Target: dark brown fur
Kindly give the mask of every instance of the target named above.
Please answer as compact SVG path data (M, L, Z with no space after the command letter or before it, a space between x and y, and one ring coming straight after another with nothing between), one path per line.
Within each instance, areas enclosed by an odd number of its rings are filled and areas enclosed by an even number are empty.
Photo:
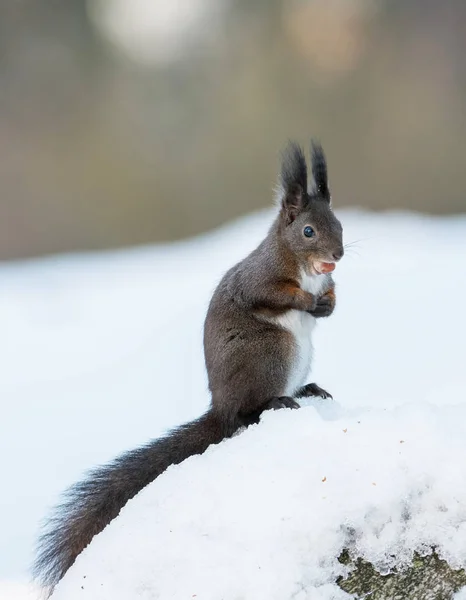
M280 182L280 211L266 238L250 255L226 273L213 295L206 318L204 332L205 359L212 399L211 407L205 415L142 447L124 454L109 464L95 470L68 491L65 500L48 523L39 543L39 551L35 566L35 574L50 592L91 540L115 517L126 503L172 464L177 464L194 454L201 454L212 444L232 435L240 427L257 421L263 410L299 406L294 399L285 393L296 351L294 335L274 320L292 309L309 313L315 317L329 316L335 307L334 281L327 275L325 291L318 298L301 288L301 275L312 271L314 261L336 261L343 255L341 226L331 210L325 158L319 145L312 145L313 190L308 191L306 162L301 149L295 144L290 144L283 158ZM315 384L309 384L295 391L295 397L310 395L330 396ZM304 236L303 228L311 224L316 234L310 239Z

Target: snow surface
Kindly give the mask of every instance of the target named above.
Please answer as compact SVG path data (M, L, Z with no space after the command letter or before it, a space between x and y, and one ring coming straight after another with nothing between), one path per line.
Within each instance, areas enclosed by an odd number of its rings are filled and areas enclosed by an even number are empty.
M5 581L0 581L0 598L3 600L36 600L40 595L40 590L31 585L32 584Z
M466 374L463 364L466 317L463 310L466 218L438 219L406 214L375 215L348 210L340 213L347 242L359 240L336 269L338 308L331 318L320 323L315 333L316 358L312 378L333 394L335 401L313 401L301 410L271 413L257 426L168 471L126 506L120 517L87 548L54 593L53 600L190 598L224 600L347 597L332 583L342 568L336 560L340 548L348 546L386 570L395 553L398 561L408 560L411 552L435 543L452 565L466 566L466 481L462 473L466 451ZM200 414L208 403L202 353L202 322L210 295L222 273L255 246L267 229L271 215L262 213L206 236L178 244L93 256L71 256L0 267L0 324L5 342L2 348L0 463L3 484L0 504L0 598L8 585L8 598L30 598L19 584L26 579L38 523L65 487L80 478L84 470Z

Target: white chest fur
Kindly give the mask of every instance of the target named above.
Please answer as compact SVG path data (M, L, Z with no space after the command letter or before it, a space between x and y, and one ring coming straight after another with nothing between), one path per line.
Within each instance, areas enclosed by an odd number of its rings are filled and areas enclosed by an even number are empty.
M277 318L275 322L285 328L293 334L295 345L295 352L289 373L288 380L284 391L284 395L292 396L296 392L298 388L306 383L306 378L309 372L312 359L313 350L312 341L312 332L315 326L316 320L312 315L303 311L294 310L290 310ZM302 273L301 288L315 295L320 295L326 286L328 279L326 274L312 276Z

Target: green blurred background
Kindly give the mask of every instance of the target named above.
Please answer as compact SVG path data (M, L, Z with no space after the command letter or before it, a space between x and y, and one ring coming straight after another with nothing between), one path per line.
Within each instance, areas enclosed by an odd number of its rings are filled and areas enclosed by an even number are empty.
M312 134L322 141L328 157L334 205L447 213L464 211L466 190L466 2L461 0L36 0L3 0L0 4L0 260L67 251L100 249L179 239L211 229L235 217L269 205L276 176L278 151L290 136L306 144Z

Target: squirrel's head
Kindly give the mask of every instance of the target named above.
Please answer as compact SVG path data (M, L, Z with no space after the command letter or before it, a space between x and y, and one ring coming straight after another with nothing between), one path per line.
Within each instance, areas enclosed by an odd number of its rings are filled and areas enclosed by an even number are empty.
M330 193L328 185L326 160L321 145L311 141L311 166L314 181L312 187L308 189L307 180L307 166L303 151L297 143L290 142L283 153L279 185L280 219L284 241L301 262L313 273L329 272L333 269L336 262L341 259L344 253L342 237L342 227L332 210Z

